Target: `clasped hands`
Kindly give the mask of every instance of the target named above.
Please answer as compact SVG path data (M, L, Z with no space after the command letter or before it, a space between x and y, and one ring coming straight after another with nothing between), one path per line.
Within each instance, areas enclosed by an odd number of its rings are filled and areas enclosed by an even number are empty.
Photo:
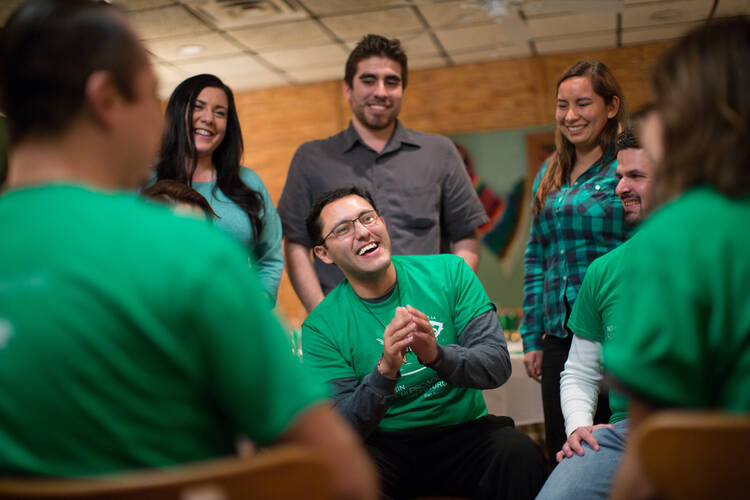
M384 348L382 357L378 365L378 370L382 375L392 378L396 378L402 364L405 360L407 350L411 349L423 363L429 364L437 358L438 352L436 340L433 328L425 314L409 305L405 307L397 307L394 318L386 327L383 337Z

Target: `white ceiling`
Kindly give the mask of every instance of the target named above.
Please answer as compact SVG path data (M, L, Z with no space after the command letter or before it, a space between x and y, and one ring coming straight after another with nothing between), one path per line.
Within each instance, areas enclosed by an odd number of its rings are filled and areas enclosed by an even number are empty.
M161 82L161 94L166 97L181 80L194 74L207 72L216 74L236 91L328 80L342 79L347 54L364 34L373 33L400 38L405 47L411 69L425 69L508 58L605 48L672 39L710 17L722 17L739 13L750 14L750 0L112 0L125 8L136 30L152 54ZM0 4L0 20L4 21L19 0L3 0ZM493 1L505 10L491 15L487 8ZM189 53L189 46L196 46L197 53Z

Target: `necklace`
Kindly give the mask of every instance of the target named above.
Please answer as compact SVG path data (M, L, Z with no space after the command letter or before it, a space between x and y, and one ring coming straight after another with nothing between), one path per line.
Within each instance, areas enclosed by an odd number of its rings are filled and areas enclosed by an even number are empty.
M402 303L401 292L401 288L397 280L393 287L382 296L386 298L381 301L376 302L379 303L387 301L393 296L395 290L397 294L397 298L396 307L399 307ZM371 315L382 328L384 333L386 326L368 304L367 300L360 298L360 301L365 310ZM403 364L407 363L406 352L412 352L409 346L403 356L402 363ZM394 310L394 317L395 315L395 308Z

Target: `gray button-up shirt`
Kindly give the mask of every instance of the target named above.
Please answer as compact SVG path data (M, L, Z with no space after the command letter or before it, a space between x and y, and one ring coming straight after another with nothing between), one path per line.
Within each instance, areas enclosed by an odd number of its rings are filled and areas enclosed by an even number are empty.
M326 139L312 141L302 145L293 157L278 207L285 238L310 248L314 245L307 233L305 220L315 200L330 190L354 185L368 190L372 195L381 216L387 221L393 254L432 254L449 250L449 243L465 237L488 220L487 216L471 184L460 156L451 141L446 137L414 131L397 122L394 133L382 152L378 153L364 143L350 122L348 129ZM341 281L343 275L336 265L323 263L316 256L314 266L323 290L326 294Z

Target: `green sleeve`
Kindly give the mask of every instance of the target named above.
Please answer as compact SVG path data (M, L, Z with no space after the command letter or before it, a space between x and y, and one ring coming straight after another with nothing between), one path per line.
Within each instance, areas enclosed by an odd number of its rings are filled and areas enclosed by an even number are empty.
M322 325L317 322L313 311L303 324L301 329L302 337L303 362L317 376L320 381L328 383L336 379L358 377L353 368L346 360L340 348L325 332L335 332L341 329L335 325Z
M286 334L270 310L258 277L252 269L248 268L246 255L238 247L231 252L224 252L208 263L205 283L201 284L192 319L208 364L207 369L219 408L237 428L251 439L262 445L277 439L305 408L327 397L328 392L324 385L312 381L303 366L293 354Z
M466 263L463 258L455 256L449 256L451 265L451 277L454 284L454 291L455 309L454 324L456 332L462 332L468 323L473 319L490 310L495 310L496 306L490 300L477 276Z
M604 336L600 306L598 298L601 291L600 283L601 269L596 259L589 267L585 275L566 326L575 334L587 339L601 343L604 343Z

